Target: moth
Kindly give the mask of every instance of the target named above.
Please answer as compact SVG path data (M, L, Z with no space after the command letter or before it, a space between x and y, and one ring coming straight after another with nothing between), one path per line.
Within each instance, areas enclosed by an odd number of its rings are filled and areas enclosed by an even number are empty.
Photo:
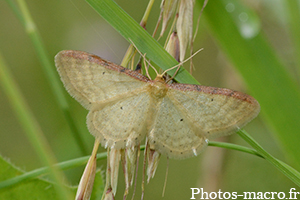
M209 140L221 136L228 135L237 131L257 116L260 110L260 105L254 98L244 93L227 89L197 85L174 83L167 83L161 75L152 80L136 71L133 71L105 60L95 55L80 51L66 50L58 53L55 58L55 63L63 83L69 93L89 111L87 118L87 125L91 134L100 141L103 147L108 148L124 149L131 146L138 146L146 136L150 148L170 158L181 159L187 158L198 154L205 149Z

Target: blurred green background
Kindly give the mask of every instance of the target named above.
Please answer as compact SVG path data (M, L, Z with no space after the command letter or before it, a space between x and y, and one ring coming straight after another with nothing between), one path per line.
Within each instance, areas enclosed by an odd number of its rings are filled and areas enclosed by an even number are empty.
M34 114L59 162L87 155L92 151L94 138L88 133L85 122L87 111L73 99L68 96L72 113L75 117L78 126L83 134L84 143L89 150L86 155L81 152L70 132L65 119L54 98L32 44L23 27L5 1L0 1L0 50L30 108ZM291 187L297 186L264 160L258 157L239 152L209 146L206 151L199 156L185 160L170 160L167 186L164 199L191 199L191 187L203 188L208 192L212 191L216 192L220 189L224 192L288 192ZM41 1L27 0L28 6L50 57L53 58L59 51L69 49L87 51L119 64L129 44L83 0L63 0ZM251 94L239 73L232 66L217 44L207 25L204 15L200 22L200 29L193 49L205 48L202 52L194 57L195 69L193 75L201 84L218 87L224 87L245 92ZM294 66L292 42L287 29L287 14L284 1L275 0L246 0L242 2L257 13L259 24L252 24L256 31L264 32L273 48L278 54L291 74L295 71ZM12 110L7 98L0 86L0 154L5 157L25 171L33 170L42 166L27 139ZM259 116L244 129L270 153L280 160L289 163L288 156L281 147L280 141L264 122L263 117ZM167 162L165 157L162 157L154 179L146 186L145 199L160 199L164 182ZM126 0L115 1L138 22L142 17L146 8L148 1ZM65 171L69 182L74 185L78 183L84 167ZM160 2L156 1L146 28L152 31L160 12ZM234 134L217 140L248 146L238 135ZM117 199L122 197L124 186L124 180L120 169L119 183ZM136 199L140 198L140 192L142 161L140 165ZM98 166L105 170L106 161L99 161ZM101 147L99 152L105 150ZM300 167L294 166L298 170Z

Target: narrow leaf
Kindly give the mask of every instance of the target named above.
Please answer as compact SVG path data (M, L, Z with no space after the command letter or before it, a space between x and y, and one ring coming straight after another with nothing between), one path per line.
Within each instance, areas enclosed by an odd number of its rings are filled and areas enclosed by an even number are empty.
M299 147L300 139L299 135L300 125L299 121L300 117L300 91L296 83L286 69L279 57L274 51L268 42L261 30L247 38L241 31L241 24L237 23L234 14L226 11L227 0L221 1L210 1L205 9L204 13L207 24L219 45L228 58L243 77L253 96L257 99L261 106L261 111L269 126L273 130L293 164L297 165L297 169L300 169L300 154ZM248 17L252 15L249 10L241 6L240 2L235 0L231 0L230 3L234 3L235 8L244 9L243 12L248 13ZM250 28L258 28L252 26Z

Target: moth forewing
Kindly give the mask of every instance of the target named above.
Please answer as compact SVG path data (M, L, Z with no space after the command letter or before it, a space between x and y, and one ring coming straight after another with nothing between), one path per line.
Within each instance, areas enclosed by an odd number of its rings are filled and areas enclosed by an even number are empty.
M66 50L58 53L55 57L55 63L63 83L69 93L89 111L93 105L98 104L109 99L119 96L119 100L123 98L124 94L129 93L144 87L146 83L149 79L137 72L132 71L105 60L97 56L81 51Z
M189 118L197 128L198 130L202 130L208 139L216 138L217 137L230 134L241 128L257 116L260 110L260 105L254 98L246 94L228 89L211 87L199 85L179 84L173 83L175 84L167 85L170 87L168 95L174 101L178 108L182 110Z

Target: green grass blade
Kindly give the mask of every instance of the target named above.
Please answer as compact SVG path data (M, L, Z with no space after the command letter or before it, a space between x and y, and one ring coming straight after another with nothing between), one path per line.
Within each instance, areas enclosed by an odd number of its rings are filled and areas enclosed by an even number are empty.
M300 126L299 122L300 116L300 91L292 77L287 71L285 67L270 45L262 32L258 32L258 34L249 38L242 37L242 35L232 13L227 12L225 9L227 1L223 0L221 1L210 1L204 12L207 23L214 37L224 52L243 77L253 95L260 103L263 116L274 131L279 139L291 161L300 169L299 148L300 139L299 134ZM235 3L234 7L241 7L238 1L229 1ZM249 12L246 8L243 12Z
M300 187L300 173L286 164L278 160L271 155L262 148L251 136L244 131L243 130L239 130L241 131L238 131L238 134L247 142L264 158L268 161L275 167L296 184Z
M245 147L238 145L227 143L210 141L208 145L211 146L225 148L242 152L254 155L263 158L267 160L277 168L299 186L300 186L300 173L285 163L281 161L276 159L269 154L262 148L249 136L243 132L239 132L244 136L245 134L246 139L244 140L248 140L256 150ZM0 189L12 186L19 183L23 181L27 181L31 179L36 178L40 176L48 174L50 169L49 167L43 167L23 174L19 176L0 182ZM61 170L65 170L81 166L86 164L90 156L86 156L55 164L54 167ZM107 158L107 152L97 154L97 160L102 160ZM144 150L145 146L143 144L140 149Z
M37 154L44 165L48 166L52 166L55 162L55 158L41 130L41 129L27 105L17 86L17 85L13 79L11 74L5 64L1 54L0 55L0 82L3 87L4 91L7 95L13 109L25 132L28 139L31 143ZM58 184L56 188L60 195L61 199L69 199L70 194L65 191L63 185L63 176L61 172L52 167L50 168L51 176Z
M300 173L296 170L290 166L283 162L275 158L267 152L250 136L244 130L240 130L238 133L243 139L251 145L254 149L252 149L238 145L227 143L218 142L214 142L210 141L208 146L212 146L224 148L235 150L254 155L258 156L265 159L269 162L281 172L296 184L300 187Z
M65 118L78 145L83 154L88 154L86 145L84 145L83 140L75 123L70 112L70 109L67 101L66 94L61 82L58 77L57 73L54 66L54 57L50 60L47 54L46 49L39 34L36 26L30 15L29 11L26 4L24 0L18 0L19 10L14 3L10 0L6 0L11 7L14 12L23 25L33 44L39 59L42 65L42 67L50 85L53 93L58 103L64 114Z
M255 150L251 149L247 147L242 146L234 144L228 143L219 142L209 141L208 146L211 146L223 148L234 150L235 150L246 153L258 156L259 157L265 158L264 157L264 156L260 154Z
M25 23L24 18L23 18L21 13L20 11L13 1L9 0L5 0L15 14L18 19L24 26Z
M296 1L286 0L283 2L285 2L287 10L288 17L288 21L290 36L293 42L292 44L294 48L294 52L293 55L295 60L296 66L297 75L298 83L300 83L300 58L299 54L300 50L300 36L299 38L300 32L299 20L300 18L300 6L299 1Z
M171 67L177 65L178 63L171 55L166 52L163 48L156 40L152 38L150 34L146 32L146 31L112 0L86 0L97 12L127 40L132 40L135 45L142 53L146 53L146 56L164 70L166 70ZM199 84L186 70L181 68L181 69L175 78L179 83ZM177 70L173 69L169 74L172 75Z
M34 199L48 200L58 200L62 199L59 194L56 190L57 184L52 181L46 180L39 177L28 181L24 181L10 187L0 188L0 199L6 200ZM14 177L18 174L23 174L22 170L16 167L11 163L0 156L0 181L6 180L10 180L10 178ZM72 199L76 198L75 197L75 187L67 185L63 185L65 190L72 195Z
M50 168L48 167L42 167L23 174L19 176L0 182L0 189L3 188L11 186L15 184L35 178L39 177L40 176L48 174L50 172ZM85 156L83 157L82 157L63 162L59 163L54 165L54 167L60 170L65 170L73 168L80 166L82 166L86 164L90 156ZM101 153L97 154L97 160L106 159L107 155L106 151L105 153Z

